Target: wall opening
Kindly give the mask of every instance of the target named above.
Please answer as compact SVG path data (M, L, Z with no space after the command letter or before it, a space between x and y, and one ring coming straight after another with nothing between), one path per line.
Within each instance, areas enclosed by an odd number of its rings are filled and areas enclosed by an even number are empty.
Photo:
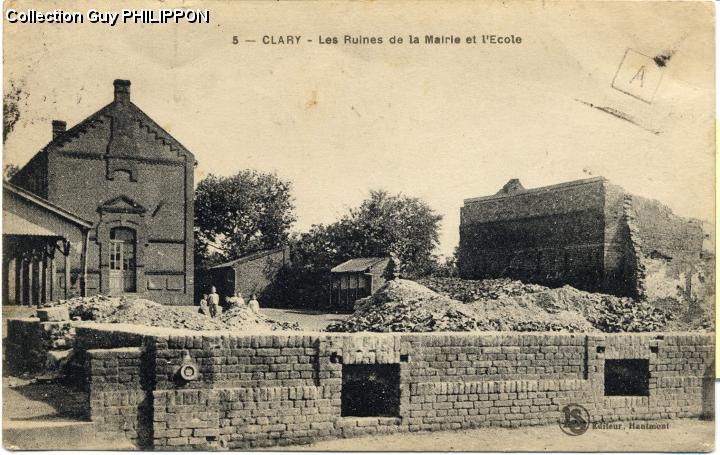
M125 292L136 292L136 234L135 230L125 227L116 227L111 229L110 234L110 240L109 263L110 267L109 276L109 291L111 295L120 295Z
M341 415L345 417L351 416L358 417L399 417L400 389L400 364L358 364L356 365L343 365L342 372Z
M605 375L604 379L605 389L605 396L649 396L649 359L609 359L605 361Z

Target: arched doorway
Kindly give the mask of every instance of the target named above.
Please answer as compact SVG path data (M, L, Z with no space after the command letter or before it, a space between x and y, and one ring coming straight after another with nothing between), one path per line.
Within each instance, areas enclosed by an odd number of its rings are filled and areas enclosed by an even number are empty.
M110 230L110 252L109 262L110 266L109 277L109 291L111 295L117 295L128 292L136 292L136 234L135 230L125 227L117 227Z

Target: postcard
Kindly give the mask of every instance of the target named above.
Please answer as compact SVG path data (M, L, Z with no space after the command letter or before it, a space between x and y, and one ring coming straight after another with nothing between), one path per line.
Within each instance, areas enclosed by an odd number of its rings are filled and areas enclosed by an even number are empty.
M715 312L715 6L712 2L428 1L70 1L8 0L3 6L3 445L10 450L548 451L712 451L714 442Z

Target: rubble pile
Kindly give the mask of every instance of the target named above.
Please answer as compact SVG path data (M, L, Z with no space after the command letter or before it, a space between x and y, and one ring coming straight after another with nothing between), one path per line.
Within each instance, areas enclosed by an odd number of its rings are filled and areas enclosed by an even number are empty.
M466 280L458 278L436 277L429 277L418 279L419 283L434 291L465 303L472 302L482 299L497 299L502 297L517 296L522 296L527 294L539 292L548 289L543 286L534 284L529 284L507 278L490 279L480 280Z
M526 308L533 303L550 314L565 311L578 313L596 329L605 332L637 332L663 330L674 318L673 313L657 306L646 302L605 294L582 291L567 285L560 288L550 288L535 284L526 284L512 279L464 280L457 278L430 278L425 280L432 289L441 294L451 296L466 296L463 301L477 304L481 301L497 301L489 305L496 307L512 307L519 303ZM485 295L479 299L471 300L472 295Z
M531 296L538 306L549 312L561 310L576 311L592 324L595 329L604 332L646 332L664 330L675 317L672 313L642 301L637 301L630 298L583 291L567 286L553 289L548 288Z
M168 306L144 299L129 300L118 297L109 297L98 295L90 297L79 297L54 303L51 305L64 305L68 307L71 318L89 321L108 323L119 323L143 325L157 327L175 328L195 330L236 330L243 331L294 330L298 329L295 325L274 321L260 314L254 313L248 308L234 308L227 311L217 318L213 318L188 308Z
M671 313L645 303L604 294L584 292L568 286L552 289L537 285L530 285L507 279L468 281L452 278L431 278L422 281L433 286L434 290L419 283L401 279L390 281L374 295L358 301L356 312L347 320L329 325L326 330L333 332L356 332L360 331L383 332L474 331L496 331L637 332L663 330L673 318Z
M300 330L300 325L296 322L292 323L273 320L254 312L248 306L235 306L225 311L219 316L218 320L229 329L234 329L251 330L256 327L261 328L260 326L268 326L273 330Z
M436 292L418 283L411 281L398 279L389 282L372 296L361 300L355 313L346 320L332 324L325 330L333 332L356 332L360 331L387 332L475 331L567 331L576 332L593 330L592 326L578 314L568 311L560 311L554 314L549 313L534 305L530 299L520 300L513 305L493 300L482 300L467 304Z

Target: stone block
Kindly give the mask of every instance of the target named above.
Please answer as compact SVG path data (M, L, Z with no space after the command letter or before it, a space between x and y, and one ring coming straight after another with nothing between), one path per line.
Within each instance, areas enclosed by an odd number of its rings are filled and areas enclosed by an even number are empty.
M70 317L68 308L64 306L57 306L59 307L43 308L36 310L37 316L41 322L54 322L69 321Z

